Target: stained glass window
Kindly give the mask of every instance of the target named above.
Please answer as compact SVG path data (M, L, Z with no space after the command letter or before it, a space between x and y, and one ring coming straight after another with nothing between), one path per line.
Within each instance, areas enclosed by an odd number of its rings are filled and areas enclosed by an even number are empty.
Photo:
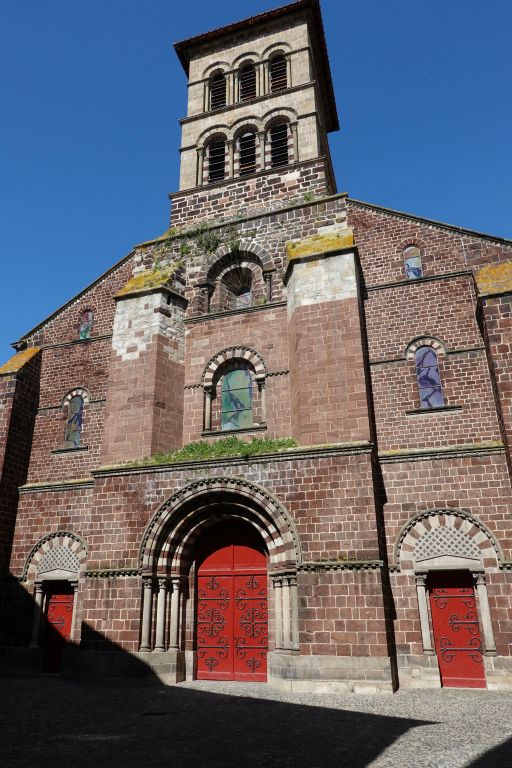
M222 391L221 396L222 400L221 427L223 431L228 430L249 428L253 426L252 396L252 378L250 372L246 369L238 369L225 374L222 381Z
M82 314L80 322L79 331L79 339L86 339L90 338L93 322L93 315L92 311L87 311Z
M83 416L83 399L80 395L76 395L70 399L68 407L68 417L66 425L64 448L75 448L80 446L81 433Z
M409 279L417 279L423 277L423 272L420 249L415 246L410 246L404 250L404 262L406 278Z
M415 355L416 372L420 399L420 408L427 409L444 406L444 401L436 352L432 347L425 346L416 350Z

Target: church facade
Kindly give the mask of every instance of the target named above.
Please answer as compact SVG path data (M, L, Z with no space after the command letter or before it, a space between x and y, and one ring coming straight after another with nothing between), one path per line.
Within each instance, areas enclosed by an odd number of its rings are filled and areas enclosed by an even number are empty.
M512 688L512 501L510 442L512 434L512 242L358 201L337 192L327 138L338 122L318 0L300 1L175 44L188 81L188 111L182 122L180 187L172 196L172 225L162 236L142 244L15 344L16 353L0 370L0 557L3 615L0 658L9 669L107 675L153 674L170 683L190 679L267 681L287 691L387 691L402 687Z

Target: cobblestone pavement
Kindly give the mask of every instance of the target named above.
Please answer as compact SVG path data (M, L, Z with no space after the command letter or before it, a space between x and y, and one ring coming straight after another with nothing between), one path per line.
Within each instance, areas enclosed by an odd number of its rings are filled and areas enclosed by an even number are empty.
M86 682L41 676L30 679L0 681L0 763L3 768L57 768L105 768L157 768L218 768L327 768L391 768L510 768L512 764L512 693L469 691L399 692L394 695L316 695L275 693L268 685L194 682L173 687L133 681Z

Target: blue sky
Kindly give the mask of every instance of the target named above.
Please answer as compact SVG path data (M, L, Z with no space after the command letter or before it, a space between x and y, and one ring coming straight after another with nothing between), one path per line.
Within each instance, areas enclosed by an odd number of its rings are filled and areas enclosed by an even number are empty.
M0 122L0 167L2 176L0 210L1 305L0 360L7 359L13 342L123 256L137 243L161 233L168 227L168 192L177 189L179 132L178 119L185 115L185 76L170 43L279 5L271 0L252 0L236 5L226 0L198 0L184 5L168 0L22 0L0 0L0 95L3 113ZM322 8L342 131L330 137L339 192L347 190L352 197L512 239L511 195L512 159L511 51L512 5L508 0L387 0L323 0Z

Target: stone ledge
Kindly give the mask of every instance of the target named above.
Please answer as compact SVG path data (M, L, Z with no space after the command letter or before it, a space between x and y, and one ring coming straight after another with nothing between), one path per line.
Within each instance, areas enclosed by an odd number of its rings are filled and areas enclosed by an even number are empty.
M403 449L399 449L379 452L378 458L381 463L394 463L408 461L461 457L497 454L504 453L504 444L500 441L490 441L486 442L471 444L464 444L437 448Z
M272 686L282 690L301 692L333 693L342 692L372 693L393 691L391 661L387 656L377 657L358 657L317 655L301 656L275 652L270 652L268 656L269 682Z
M79 490L88 487L92 488L94 485L94 478L83 478L81 479L71 480L51 482L34 483L23 485L18 488L18 492L21 494L25 494L33 492L58 491L65 490Z

